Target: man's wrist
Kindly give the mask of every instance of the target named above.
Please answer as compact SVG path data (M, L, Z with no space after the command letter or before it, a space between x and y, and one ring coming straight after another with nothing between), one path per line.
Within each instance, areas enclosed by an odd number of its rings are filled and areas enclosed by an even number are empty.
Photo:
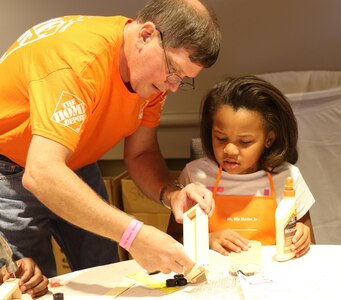
M167 203L165 198L166 192L169 189L174 189L172 190L178 189L182 190L181 189L185 187L181 184L177 182L172 182L163 186L160 191L160 195L159 199L162 205L168 209L172 209L170 204Z
M144 223L133 218L130 222L128 226L125 230L119 242L119 245L126 250L129 251L130 248L137 235Z

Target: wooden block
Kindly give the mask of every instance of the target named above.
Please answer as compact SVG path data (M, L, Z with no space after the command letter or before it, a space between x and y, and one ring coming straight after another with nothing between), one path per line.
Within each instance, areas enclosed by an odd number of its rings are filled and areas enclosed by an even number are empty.
M183 220L183 225L184 247L186 253L197 265L205 267L208 266L209 256L209 244L208 221L208 217L198 204L184 213Z
M11 278L0 285L0 299L3 300L14 300L21 299L22 294L19 288L19 279L13 278Z
M201 283L207 280L206 275L207 271L204 267L196 265L186 274L185 273L185 277L189 283Z
M235 274L240 270L246 275L253 275L260 272L261 268L261 242L257 241L250 241L251 247L246 251L241 251L240 253L232 252L230 253L229 258L230 265L229 269L230 273Z

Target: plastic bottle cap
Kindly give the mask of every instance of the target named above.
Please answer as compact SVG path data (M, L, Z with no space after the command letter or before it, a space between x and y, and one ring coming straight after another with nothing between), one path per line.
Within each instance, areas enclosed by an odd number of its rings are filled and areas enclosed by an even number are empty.
M294 197L295 195L295 191L293 187L293 181L292 177L287 177L286 180L284 191L284 196L289 197Z
M175 287L176 285L176 279L172 278L171 279L167 279L166 282L166 286L169 287Z
M54 294L53 295L53 300L63 300L64 298L64 297L63 293L56 293Z
M187 279L185 278L181 278L177 279L177 285L179 286L183 286L187 285Z

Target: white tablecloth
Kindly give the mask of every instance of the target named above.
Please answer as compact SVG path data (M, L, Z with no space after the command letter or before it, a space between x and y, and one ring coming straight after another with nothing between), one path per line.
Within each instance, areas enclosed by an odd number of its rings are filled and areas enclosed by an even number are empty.
M159 290L150 288L142 284L137 283L118 296L117 299L129 298L131 300L144 298L149 299L162 296L162 299L212 299L216 300L223 299L254 299L321 299L325 298L332 299L338 299L341 288L340 284L339 273L341 269L341 245L312 245L310 251L303 257L280 263L274 260L275 246L268 246L262 247L262 274L272 282L254 285L242 284L244 288L243 293L239 281L234 284L233 278L229 273L229 258L212 251L210 253L210 260L208 278L207 282L195 285L191 284L180 290L170 294L165 294ZM40 300L52 300L52 292L63 292L66 300L84 299L115 299L113 295L107 295L116 287L135 282L125 276L135 272L144 273L144 271L134 260L130 260L71 273L57 277L62 286L58 288L52 288L50 293L40 298ZM165 280L173 275L158 274L152 276L158 279Z

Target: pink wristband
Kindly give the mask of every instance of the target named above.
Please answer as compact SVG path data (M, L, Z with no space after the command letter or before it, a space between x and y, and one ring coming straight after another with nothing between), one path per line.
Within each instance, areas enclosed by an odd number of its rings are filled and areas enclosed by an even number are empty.
M126 250L129 251L131 245L135 238L137 234L140 230L143 224L144 223L135 219L132 219L128 226L124 232L120 240L119 245Z

